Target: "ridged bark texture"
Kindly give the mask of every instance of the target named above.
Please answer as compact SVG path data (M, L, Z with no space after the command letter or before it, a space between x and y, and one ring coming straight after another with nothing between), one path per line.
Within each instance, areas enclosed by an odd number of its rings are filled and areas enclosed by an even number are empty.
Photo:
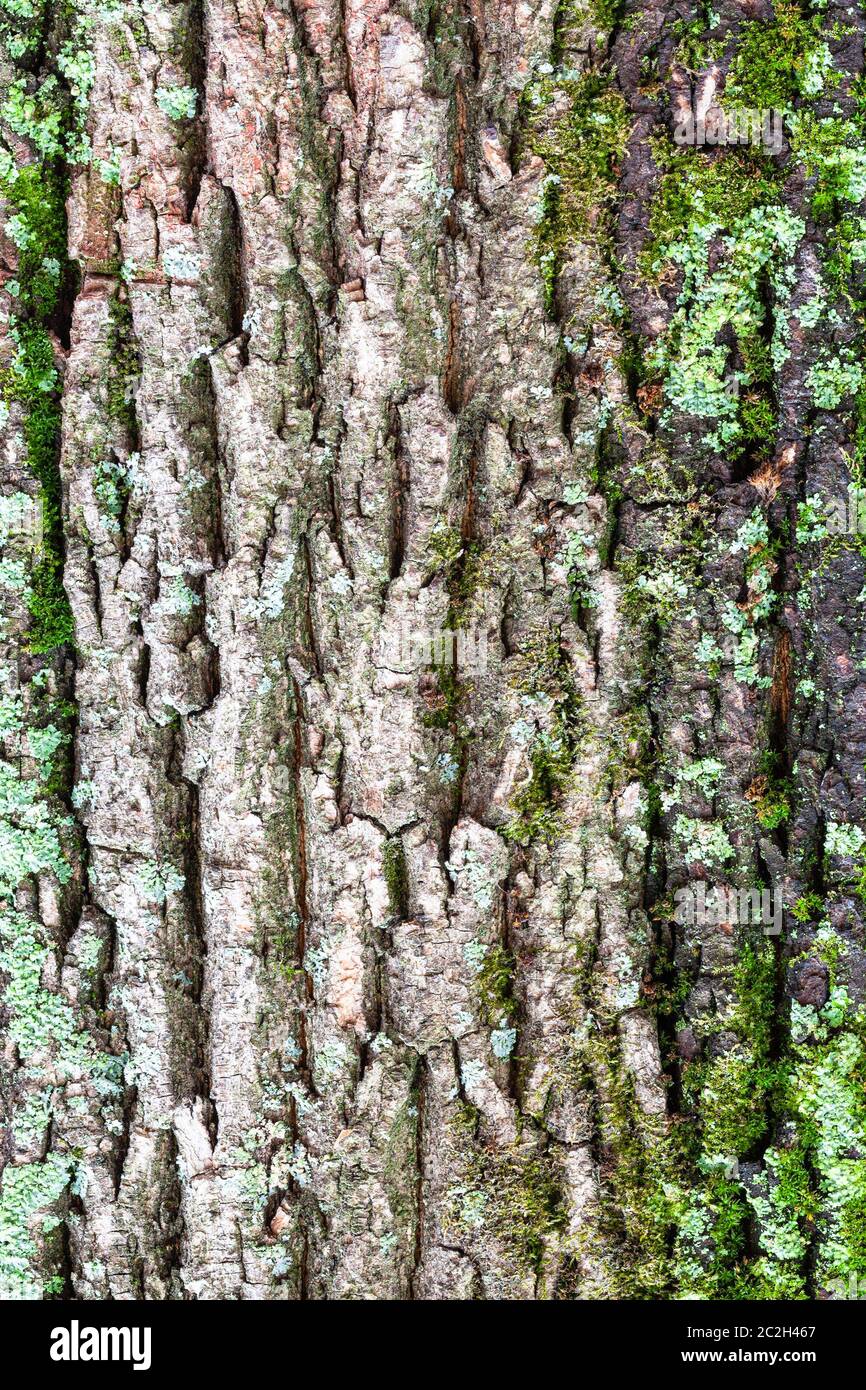
M0 1293L74 1299L833 1298L866 1277L865 553L855 507L865 460L866 153L862 6L597 0L176 0L0 0L3 266L0 865L2 999ZM733 144L720 120L779 116ZM752 888L780 909L743 912ZM41 504L41 546L21 521Z

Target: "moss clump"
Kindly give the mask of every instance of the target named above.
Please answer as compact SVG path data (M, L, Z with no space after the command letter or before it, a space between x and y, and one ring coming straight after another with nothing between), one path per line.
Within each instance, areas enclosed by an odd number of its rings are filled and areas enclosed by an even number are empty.
M60 406L54 335L62 331L63 308L71 277L66 255L67 164L82 158L84 114L92 69L85 45L88 22L72 5L50 6L45 0L3 5L4 82L0 115L0 190L5 206L5 232L17 251L15 274L4 283L12 302L9 323L12 357L0 376L2 405L18 404L23 420L23 455L40 488L42 540L23 587L31 613L29 641L34 652L48 651L72 637L72 619L62 584L63 542L59 464ZM81 1027L66 997L43 985L43 979L59 979L56 934L13 905L33 904L33 877L49 874L62 886L74 878L68 850L73 821L53 804L52 794L65 784L65 730L49 720L70 718L70 706L60 702L40 711L26 733L26 752L36 762L37 778L24 777L22 760L0 762L0 968L5 1029L19 1065L17 1076L30 1083L12 1108L11 1131L44 1159L29 1163L7 1162L0 1179L0 1284L6 1297L36 1298L63 1290L62 1276L43 1277L48 1267L63 1262L62 1206L78 1167L73 1155L62 1152L62 1128L53 1127L64 1103L65 1085L73 1081L105 1108L122 1099L123 1059L100 1051ZM32 676L20 712L32 715L50 678L47 666ZM53 1084L37 1094L31 1082L47 1069ZM106 1118L110 1134L122 1132L117 1110Z
M430 533L428 548L435 565L430 578L438 572L442 573L449 598L449 624L458 628L466 623L470 601L484 582L485 550L480 541L463 539L458 528L444 524L437 524Z
M116 1123L123 1092L123 1069L126 1058L97 1050L90 1036L79 1027L69 1001L42 985L43 974L54 956L54 944L41 924L7 907L15 888L27 875L48 868L64 883L70 878L70 866L64 861L52 819L44 802L36 802L31 789L25 789L22 811L30 800L30 827L3 822L2 860L7 867L0 884L0 966L5 980L1 1001L8 1017L6 1032L24 1066L45 1068L46 1058L57 1080L57 1091L48 1098L49 1112L39 1114L33 1139L46 1132L46 1123L66 1081L85 1079L98 1093L104 1106L117 1106L111 1118ZM0 1179L0 1286L7 1297L38 1298L42 1281L36 1267L44 1262L33 1236L35 1215L61 1201L76 1167L72 1156L49 1153L43 1162L6 1166ZM13 1119L14 1128L28 1127L28 1112L19 1108ZM46 1215L41 1227L44 1233L61 1224L56 1216ZM2 798L8 807L13 792L7 781Z
M824 257L824 272L832 291L849 305L854 312L862 314L866 308L866 301L864 297L862 268L866 255L866 219L849 215L839 215L835 223L826 230L826 253Z
M866 1271L866 1182L861 1178L858 1191L845 1203L840 1216L839 1225L839 1240L845 1252L845 1262L848 1267L848 1272L854 1272L862 1276Z
M732 1053L691 1068L685 1094L694 1101L701 1128L704 1149L713 1155L727 1158L747 1154L763 1137L767 1126L766 1099L776 1080L776 1073L771 1066L758 1064L751 1050L744 1048L742 1054Z
M699 1169L708 1177L678 1217L678 1252L681 1291L708 1298L807 1298L812 1247L816 1250L815 1279L819 1289L866 1273L866 1012L854 1006L839 979L845 955L829 926L820 928L807 953L830 964L829 996L822 1008L791 1003L790 1038L778 1038L780 1058L774 1059L774 974L769 943L746 947L735 972L736 1007L720 1024L738 1040L722 1057L688 1068L683 1091L693 1101L700 1139ZM763 1151L761 1169L748 1178L719 1171L737 1155L741 1160L760 1144L772 1124L778 1139ZM819 903L804 900L801 916L814 915Z
M471 683L462 681L458 675L453 665L441 665L436 668L438 689L427 698L427 707L423 716L425 727L452 732L462 740L464 736L460 714L471 687Z
M552 841L560 830L562 802L569 784L582 730L581 708L567 652L558 636L533 644L524 658L518 684L527 714L533 725L529 747L529 777L510 803L513 816L502 832L507 840L526 846L536 840Z
M411 1098L398 1109L388 1130L386 1138L383 1171L383 1180L398 1239L402 1237L407 1256L414 1245L418 1213L417 1206L418 1186L415 1172L419 1121L417 1074L412 1080Z
M710 63L717 61L723 57L726 45L725 37L713 38L708 30L709 17L708 12L710 6L699 6L704 12L700 18L686 20L677 18L671 25L671 31L676 43L673 62L693 74L701 73Z
M50 1154L44 1161L6 1166L0 1191L0 1282L5 1296L34 1301L53 1291L49 1286L54 1281L42 1281L31 1272L39 1253L37 1245L30 1232L31 1224L38 1214L55 1205L62 1197L75 1170L75 1160ZM45 1218L43 1224L50 1222L53 1218Z
M125 293L121 291L113 296L109 304L109 329L107 337L107 357L106 406L109 417L123 425L129 435L135 437L137 430L134 399L134 387L139 374L139 359L135 341L131 308Z
M560 829L560 803L570 780L573 757L569 742L558 734L549 735L542 730L535 739L530 755L530 776L528 782L513 798L511 808L515 816L506 826L503 832L506 839L525 846L536 840L552 842Z
M496 943L486 951L476 978L482 1020L488 1027L495 1027L510 1019L515 1009L512 988L514 972L514 958L502 943Z
M824 915L825 909L824 901L819 894L811 892L798 898L791 909L792 915L797 922L804 923L818 920Z
M679 150L667 141L656 140L653 145L654 159L662 174L650 214L648 243L639 260L640 269L647 278L657 280L689 226L716 225L724 229L756 210L779 200L783 181L777 170L752 150L731 147L712 155L696 151Z
M683 1108L690 1118L688 1136L692 1182L679 1191L676 1204L676 1279L681 1294L712 1298L752 1297L753 1275L748 1262L748 1225L751 1210L735 1165L754 1151L767 1134L770 1120L770 1103L780 1087L780 1068L773 1056L773 1034L776 1009L776 959L771 943L763 939L744 941L730 975L731 1003L714 1022L714 1030L726 1040L722 1054L688 1063L682 1077Z
M600 1230L615 1251L610 1270L611 1298L660 1298L670 1291L670 1236L674 1215L671 1197L682 1166L679 1132L669 1132L642 1112L635 1097L633 1076L623 1067L616 1038L605 1033L587 1045L587 1060L599 1098L599 1139L601 1150L602 1207L599 1216Z
M772 377L787 356L787 305L791 290L791 262L806 225L778 203L781 185L779 174L758 154L734 148L712 157L692 151L676 151L659 141L654 150L663 175L650 217L650 238L639 262L643 274L656 282L678 269L682 286L672 322L648 360L651 371L663 377L666 401L676 410L715 423L705 440L715 452L751 450L757 457L766 456L775 437L776 407L769 388ZM669 409L660 416L661 424L670 424Z
M733 1044L726 1053L705 1062L691 1063L684 1077L683 1090L699 1126L702 1154L713 1157L743 1158L764 1135L767 1124L766 1102L778 1081L778 1070L771 1058L771 1040L775 1012L776 960L772 946L766 939L759 942L745 941L731 975L733 1005L728 1015L719 1018L715 1027L732 1037Z
M302 972L297 960L300 920L296 911L289 911L286 915L280 918L271 936L271 955L279 972L287 982L291 983L298 974Z
M427 71L436 91L443 96L452 94L459 74L465 69L472 44L471 19L462 10L457 0L404 0L405 8L419 33L426 36Z
M825 59L820 17L804 17L800 6L787 0L775 0L773 20L749 20L741 27L738 46L725 83L724 104L764 109L787 109L802 95L814 95L819 91L822 71L828 67L829 53Z
M51 341L45 328L35 322L26 322L12 328L16 356L5 383L5 393L21 402L25 407L24 438L28 465L39 482L42 518L41 549L29 580L30 593L28 603L32 616L29 645L34 652L45 652L71 639L73 632L72 616L62 582L63 554L63 533L61 513L61 491L58 460L60 432L60 408L56 396L57 375Z
M769 830L776 829L788 822L791 814L792 783L787 779L780 779L771 775L761 774L751 783L745 794L747 799L752 803L756 818L761 827Z
M840 220L843 214L843 204L860 204L866 190L866 150L863 143L863 131L859 122L837 117L819 117L810 111L799 111L792 120L792 150L803 165L808 175L816 180L811 207L814 216Z
M566 1225L566 1214L559 1177L553 1159L545 1152L524 1154L516 1149L495 1164L491 1173L495 1219L499 1233L508 1243L520 1265L538 1274L542 1271L545 1251L550 1237Z
M816 1279L825 1288L834 1280L866 1276L866 1028L866 1011L853 1005L845 987L836 983L839 954L834 952L828 1000L819 1010L792 1004L790 1061L785 1100L794 1121L812 1178L814 1224L819 1237Z
M41 162L0 171L0 185L14 206L12 233L18 253L17 273L12 285L22 315L32 316L35 321L45 321L55 310L66 264L65 209L66 181L59 167Z
M621 792L630 782L641 781L647 784L653 769L653 748L651 716L646 705L636 705L611 721L607 741L606 777L612 791Z
M461 1179L450 1191L455 1221L470 1237L473 1230L488 1230L506 1244L521 1272L541 1274L549 1240L566 1225L567 1217L557 1165L539 1136L527 1132L516 1144L498 1150L480 1143L478 1135L478 1110L468 1102L462 1101L453 1122L455 1133L461 1137L460 1154Z
M677 1289L682 1297L720 1299L749 1297L744 1287L744 1259L749 1208L738 1181L712 1169L704 1178L699 1191L689 1199L683 1199L677 1215L673 1262Z
M742 443L756 462L768 456L775 439L777 428L777 413L773 400L750 391L741 398L739 412L739 423L742 434ZM765 379L767 351L747 354L747 368L756 379Z
M801 1142L796 1141L789 1147L770 1147L764 1155L764 1171L755 1178L748 1192L748 1201L757 1222L757 1234L761 1255L752 1265L744 1282L750 1297L803 1299L808 1296L805 1264L818 1210L807 1150Z
M715 1031L726 1040L724 1053L687 1065L682 1078L684 1115L671 1125L644 1115L636 1104L632 1079L622 1068L615 1039L601 1034L583 1046L583 1057L599 1100L598 1138L604 1199L596 1227L604 1241L609 1296L638 1298L683 1297L714 1299L801 1299L808 1296L808 1260L812 1237L818 1230L831 1239L831 1257L844 1275L857 1268L862 1254L863 1214L862 1085L856 1100L863 1058L859 1042L844 1044L844 1055L827 1062L826 1035L807 1044L816 1048L815 1073L798 1073L789 1059L777 1060L777 970L774 949L769 941L746 939L730 975L731 1002L716 1020ZM777 1117L787 1111L796 1121L785 1126L786 1137L762 1149ZM839 998L826 1009L838 1027L847 1006ZM761 1167L750 1173L742 1163L761 1149ZM820 1090L834 1076L833 1104Z
M609 252L611 243L611 215L617 192L617 176L628 133L628 116L625 102L606 72L587 72L578 77L557 74L536 77L524 90L521 100L528 126L527 147L543 160L547 173L543 184L541 209L536 234L536 253L545 284L549 305L552 301L556 280L571 244L589 239Z
M65 202L68 183L66 159L79 157L88 86L92 79L82 31L76 27L74 10L68 14L72 31L64 50L63 83L52 74L39 83L30 75L33 59L51 26L51 13L46 3L5 9L6 39L20 69L3 94L2 122L26 143L32 153L27 162L20 161L20 143L13 149L0 144L0 189L11 211L5 227L17 250L17 275L5 285L14 302L8 325L15 352L2 382L2 397L22 403L25 412L24 435L27 463L40 484L43 528L41 554L30 579L28 601L32 616L30 643L36 653L46 652L72 638L72 617L62 583L63 541L58 457L60 430L58 379L51 336L68 279Z
M408 915L409 892L408 873L402 839L397 835L385 841L382 854L383 864L383 872L388 892L389 905L392 915L400 920Z

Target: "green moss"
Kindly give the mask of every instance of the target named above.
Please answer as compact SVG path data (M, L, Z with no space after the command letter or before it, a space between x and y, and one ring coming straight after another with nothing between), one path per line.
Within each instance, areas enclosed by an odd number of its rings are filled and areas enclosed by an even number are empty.
M453 628L463 625L467 621L469 606L473 596L483 584L486 560L485 550L479 541L463 539L458 528L438 522L431 531L428 543L428 547L434 566L427 581L438 573L442 573L449 597L448 624Z
M428 702L428 707L423 716L423 721L426 727L450 732L461 738L462 721L459 717L472 683L461 681L453 665L443 665L436 667L438 691Z
M23 411L23 455L39 486L42 508L41 548L23 587L31 612L29 643L34 652L48 652L72 638L72 619L62 583L63 543L59 465L60 409L54 338L72 277L66 258L66 202L68 165L85 157L83 134L92 68L86 42L90 20L69 3L55 8L41 0L3 6L3 44L18 69L4 85L0 115L0 187L7 213L6 232L17 248L17 272L4 286L12 300L8 334L14 351L0 381L4 405L16 401ZM63 1288L59 1274L43 1280L41 1268L62 1257L60 1205L76 1170L73 1155L61 1153L62 1133L49 1128L68 1081L83 1084L107 1106L122 1093L123 1059L100 1052L81 1028L66 997L43 986L43 978L60 978L55 943L50 932L24 912L13 910L33 898L32 886L20 891L30 876L49 874L62 886L73 878L66 845L73 821L57 810L50 796L65 780L62 749L66 733L42 711L27 732L28 751L38 764L38 779L23 778L19 766L0 762L0 966L4 979L2 1001L9 1044L16 1050L22 1080L48 1069L53 1085L40 1093L28 1089L12 1114L12 1128L34 1148L52 1149L41 1162L6 1164L0 1182L0 1282L4 1296L32 1298ZM40 673L30 678L28 714L41 684ZM116 1111L111 1117L114 1133L121 1132Z
M839 1229L839 1240L845 1252L845 1262L848 1272L852 1271L860 1275L866 1274L866 1181L861 1177L858 1189L844 1205L840 1214Z
M280 917L271 935L269 958L273 959L279 972L287 982L291 983L297 975L303 973L297 962L299 917L295 911L291 911Z
M560 831L562 803L569 784L583 726L580 703L571 669L569 655L557 636L549 640L536 641L522 657L518 686L531 728L528 754L529 777L511 800L512 817L502 832L506 839L525 846L536 840L552 841Z
M618 792L634 781L648 782L653 766L653 747L651 715L646 705L636 705L611 721L607 736L607 757L606 776L612 789Z
M41 980L54 948L46 943L46 929L23 914L4 908L0 913L0 970L7 977L1 1001L8 1012L7 1036L24 1064L34 1058L43 1067L48 1057L58 1085L87 1076L106 1104L121 1097L124 1058L97 1051L87 1034L78 1027L73 1010L64 998L44 987ZM68 1157L53 1153L43 1163L5 1166L0 1183L0 1287L19 1290L19 1296L32 1297L33 1265L37 1251L29 1230L34 1213L57 1203L65 1190L73 1166ZM21 861L12 877L17 878L49 866L65 882L70 869L59 857L59 846L47 830L31 826L27 832L30 855L51 861L47 864ZM4 843L0 856L7 869L7 879L2 885L3 896L10 894L8 844ZM48 826L46 803L33 803L43 811L38 820ZM48 1103L49 1114L55 1098L51 1093Z
M107 337L106 406L109 417L121 423L133 438L137 429L133 391L140 367L133 326L131 308L123 288L112 297L109 303L109 329Z
M862 313L866 307L860 285L861 275L859 269L866 260L866 219L842 214L826 232L826 251L824 257L824 273L833 292L848 303L849 307L856 312Z
M600 1231L616 1252L610 1268L610 1296L617 1298L660 1298L671 1290L670 1236L674 1214L671 1197L678 1168L678 1134L667 1135L658 1124L651 1123L636 1103L633 1077L622 1065L616 1039L606 1034L591 1045L592 1065L601 1102L599 1118L604 1180L602 1209L599 1216Z
M590 239L609 253L611 247L612 211L617 194L617 176L628 133L628 114L624 100L606 73L590 71L579 76L556 73L535 77L525 88L520 100L528 126L527 144L532 153L543 159L546 170L536 237L536 253L545 284L549 306L552 302L556 279L571 245ZM550 114L555 102L557 113L561 97L567 98L568 108L564 115Z
M704 1148L711 1155L726 1158L747 1154L763 1136L767 1127L766 1098L776 1080L776 1073L771 1067L758 1065L750 1051L744 1048L741 1055L731 1053L707 1063L696 1064L690 1067L688 1084L684 1089L686 1097L691 1099L699 1116Z
M676 1267L681 1294L712 1298L751 1297L763 1296L757 1291L756 1276L748 1261L748 1222L751 1214L745 1190L730 1166L752 1153L768 1133L772 1100L780 1093L781 1069L773 1054L773 1036L776 1011L776 963L774 950L768 940L750 941L743 941L730 978L732 1006L715 1021L715 1029L726 1036L726 1050L720 1055L689 1063L682 1076L683 1106L692 1119L694 1177L689 1194L682 1188L676 1215Z
M819 920L824 914L825 910L824 900L817 893L807 893L796 900L791 912L796 921L803 923Z
M478 993L482 1021L489 1027L496 1027L509 1020L514 1012L515 1006L512 991L514 968L514 958L503 944L497 943L486 950L475 982Z
M725 84L724 105L783 110L791 107L799 96L814 94L823 64L820 16L804 17L800 6L787 0L775 0L773 18L748 21L740 28L738 45Z
M79 101L71 99L69 90L49 79L37 85L24 76L10 85L2 113L3 122L32 143L36 153L32 162L16 164L6 149L0 149L0 188L12 211L7 226L18 251L17 277L5 286L14 299L9 331L16 351L3 381L3 396L21 402L25 410L24 437L28 465L40 483L43 517L42 553L30 580L31 648L41 654L72 638L72 617L62 583L63 539L58 457L60 428L57 372L49 333L69 271L66 255L65 198L68 184L63 152L76 148L83 113ZM10 20L14 29L23 23L24 32L15 36L27 49L27 22L31 13ZM82 55L71 50L66 54L70 72L77 72Z
M735 1038L737 1050L688 1068L690 1078L684 1089L696 1098L695 1108L705 1139L702 1150L737 1157L744 1155L763 1131L766 1121L761 1104L774 1080L769 1057L775 1006L776 960L770 941L763 940L758 943L745 941L731 973L730 985L733 1004L730 1012L717 1020L716 1027Z
M474 1229L488 1229L505 1243L520 1271L539 1274L543 1271L545 1254L551 1239L566 1226L567 1218L558 1168L551 1153L542 1145L542 1136L526 1133L514 1144L501 1149L479 1143L478 1135L478 1111L466 1101L460 1103L452 1126L459 1143L457 1161L462 1171L449 1193L455 1222L469 1237Z
M758 776L747 789L746 795L753 807L757 821L763 829L776 829L787 823L790 818L792 807L793 785L790 780L769 772Z
M775 439L777 428L777 410L772 400L753 392L743 396L740 402L739 421L743 444L756 459L767 455ZM764 361L767 354L766 345L761 344L765 351L759 356L749 351L748 346L744 355L747 369L756 380L764 379L765 366Z
M399 835L386 840L383 850L383 872L388 892L390 911L395 918L402 919L408 915L409 905L409 889L407 867L402 839Z
M787 1096L814 1178L816 1197L815 1223L820 1235L817 1280L825 1286L833 1279L866 1275L863 1213L866 1208L866 1010L854 1008L844 988L833 987L823 1009L808 1011L792 1006L792 1057Z
M693 74L701 73L713 62L718 61L724 54L726 43L725 37L713 38L708 30L710 24L709 5L699 5L700 17L688 20L676 19L671 25L671 32L676 42L673 61Z
M18 253L18 266L13 288L17 287L20 312L42 322L55 310L66 267L65 210L66 182L62 172L52 165L39 163L20 166L0 177L3 192L13 205L15 236Z
M777 408L769 384L787 354L787 321L785 309L791 290L791 259L805 226L780 205L783 175L761 152L736 146L709 152L678 149L666 141L656 140L652 148L661 176L650 214L648 241L637 262L643 275L656 284L668 280L673 269L683 277L674 319L646 364L651 375L663 377L668 406L713 423L705 438L714 451L749 450L756 461L770 452L776 436ZM663 424L670 419L670 409L660 417Z
M700 1192L689 1197L682 1195L677 1215L673 1262L679 1297L715 1299L748 1298L748 1273L744 1267L749 1211L745 1196L737 1180L726 1176L718 1170L712 1170L705 1176Z
M732 1025L744 1040L750 1041L758 1059L766 1059L769 1055L776 1008L775 1000L777 965L775 952L772 943L766 939L743 942L733 973L733 989L737 1002Z
M506 826L503 833L506 839L525 846L536 840L552 842L560 830L560 804L571 775L572 755L568 742L557 734L552 736L542 732L535 739L530 755L530 775L528 781L513 797L511 805L513 818Z
M861 1077L864 1051L858 1038L845 1040L853 1019L841 994L827 1005L823 1035L795 1045L805 1061L777 1056L777 965L771 942L746 939L730 975L731 1004L716 1021L716 1031L726 1039L723 1054L688 1064L683 1073L684 1115L669 1126L643 1114L635 1103L633 1081L622 1067L615 1037L591 1034L583 1049L599 1103L599 1133L604 1200L596 1223L608 1269L608 1296L639 1298L682 1297L716 1299L801 1299L808 1296L808 1256L816 1229L829 1241L829 1261L841 1276L859 1268L863 1252L863 1116L866 1105ZM763 1148L776 1116L790 1109L795 1121L792 1137ZM747 1178L736 1167L760 1149L762 1168ZM830 1037L831 1025L843 1029L841 1040Z
M738 147L729 147L712 155L696 150L679 150L668 141L656 139L652 147L655 161L661 172L661 179L650 210L648 243L641 255L639 265L645 276L656 281L690 226L717 225L725 230L755 210L779 201L783 180L778 171L753 151Z
M795 1144L792 1148L768 1150L768 1159L775 1175L777 1200L780 1205L806 1223L811 1225L817 1216L818 1206L812 1184L808 1164L808 1154L803 1144Z
M489 1176L494 1219L498 1232L511 1249L520 1267L542 1273L545 1253L552 1236L565 1227L567 1218L560 1177L550 1155L543 1152L523 1154L516 1147L492 1166Z
M608 33L621 24L627 26L628 21L625 17L625 0L561 0L556 13L556 35L553 54L556 61L561 61L568 46L580 47L584 25L588 18L596 28Z
M296 29L291 40L296 64L296 72L301 101L299 126L303 151L319 181L325 197L329 197L337 178L337 160L321 118L324 98L318 60L314 51L307 47L301 29Z
M387 1132L383 1172L384 1185L390 1210L398 1233L403 1236L407 1254L414 1245L416 1223L418 1218L416 1161L419 1115L417 1076L413 1078L409 1100L399 1108Z
M819 117L810 111L800 111L792 121L792 150L804 166L808 175L815 178L816 184L812 197L812 212L817 217L843 218L845 204L858 205L866 192L866 151L863 140L863 130L858 122L838 117Z
M403 7L419 33L427 37L426 63L430 81L439 94L446 96L453 93L457 77L465 68L472 41L471 27L472 21L462 10L457 0L403 0Z

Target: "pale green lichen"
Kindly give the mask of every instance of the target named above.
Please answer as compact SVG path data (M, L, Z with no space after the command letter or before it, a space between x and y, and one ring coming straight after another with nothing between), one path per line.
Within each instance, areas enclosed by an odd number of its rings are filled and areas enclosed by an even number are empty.
M155 99L159 108L172 120L186 120L193 119L197 111L198 94L194 88L182 85L156 87Z

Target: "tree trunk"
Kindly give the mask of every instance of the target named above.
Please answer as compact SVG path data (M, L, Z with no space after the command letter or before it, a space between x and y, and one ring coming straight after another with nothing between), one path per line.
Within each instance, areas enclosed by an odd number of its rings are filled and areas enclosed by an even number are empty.
M2 8L3 475L0 936L3 1006L0 1290L8 1299L834 1298L866 1273L866 1034L863 539L857 505L866 451L862 342L866 136L862 10L761 0L744 7L581 0L554 3L117 0L33 1L32 17Z

